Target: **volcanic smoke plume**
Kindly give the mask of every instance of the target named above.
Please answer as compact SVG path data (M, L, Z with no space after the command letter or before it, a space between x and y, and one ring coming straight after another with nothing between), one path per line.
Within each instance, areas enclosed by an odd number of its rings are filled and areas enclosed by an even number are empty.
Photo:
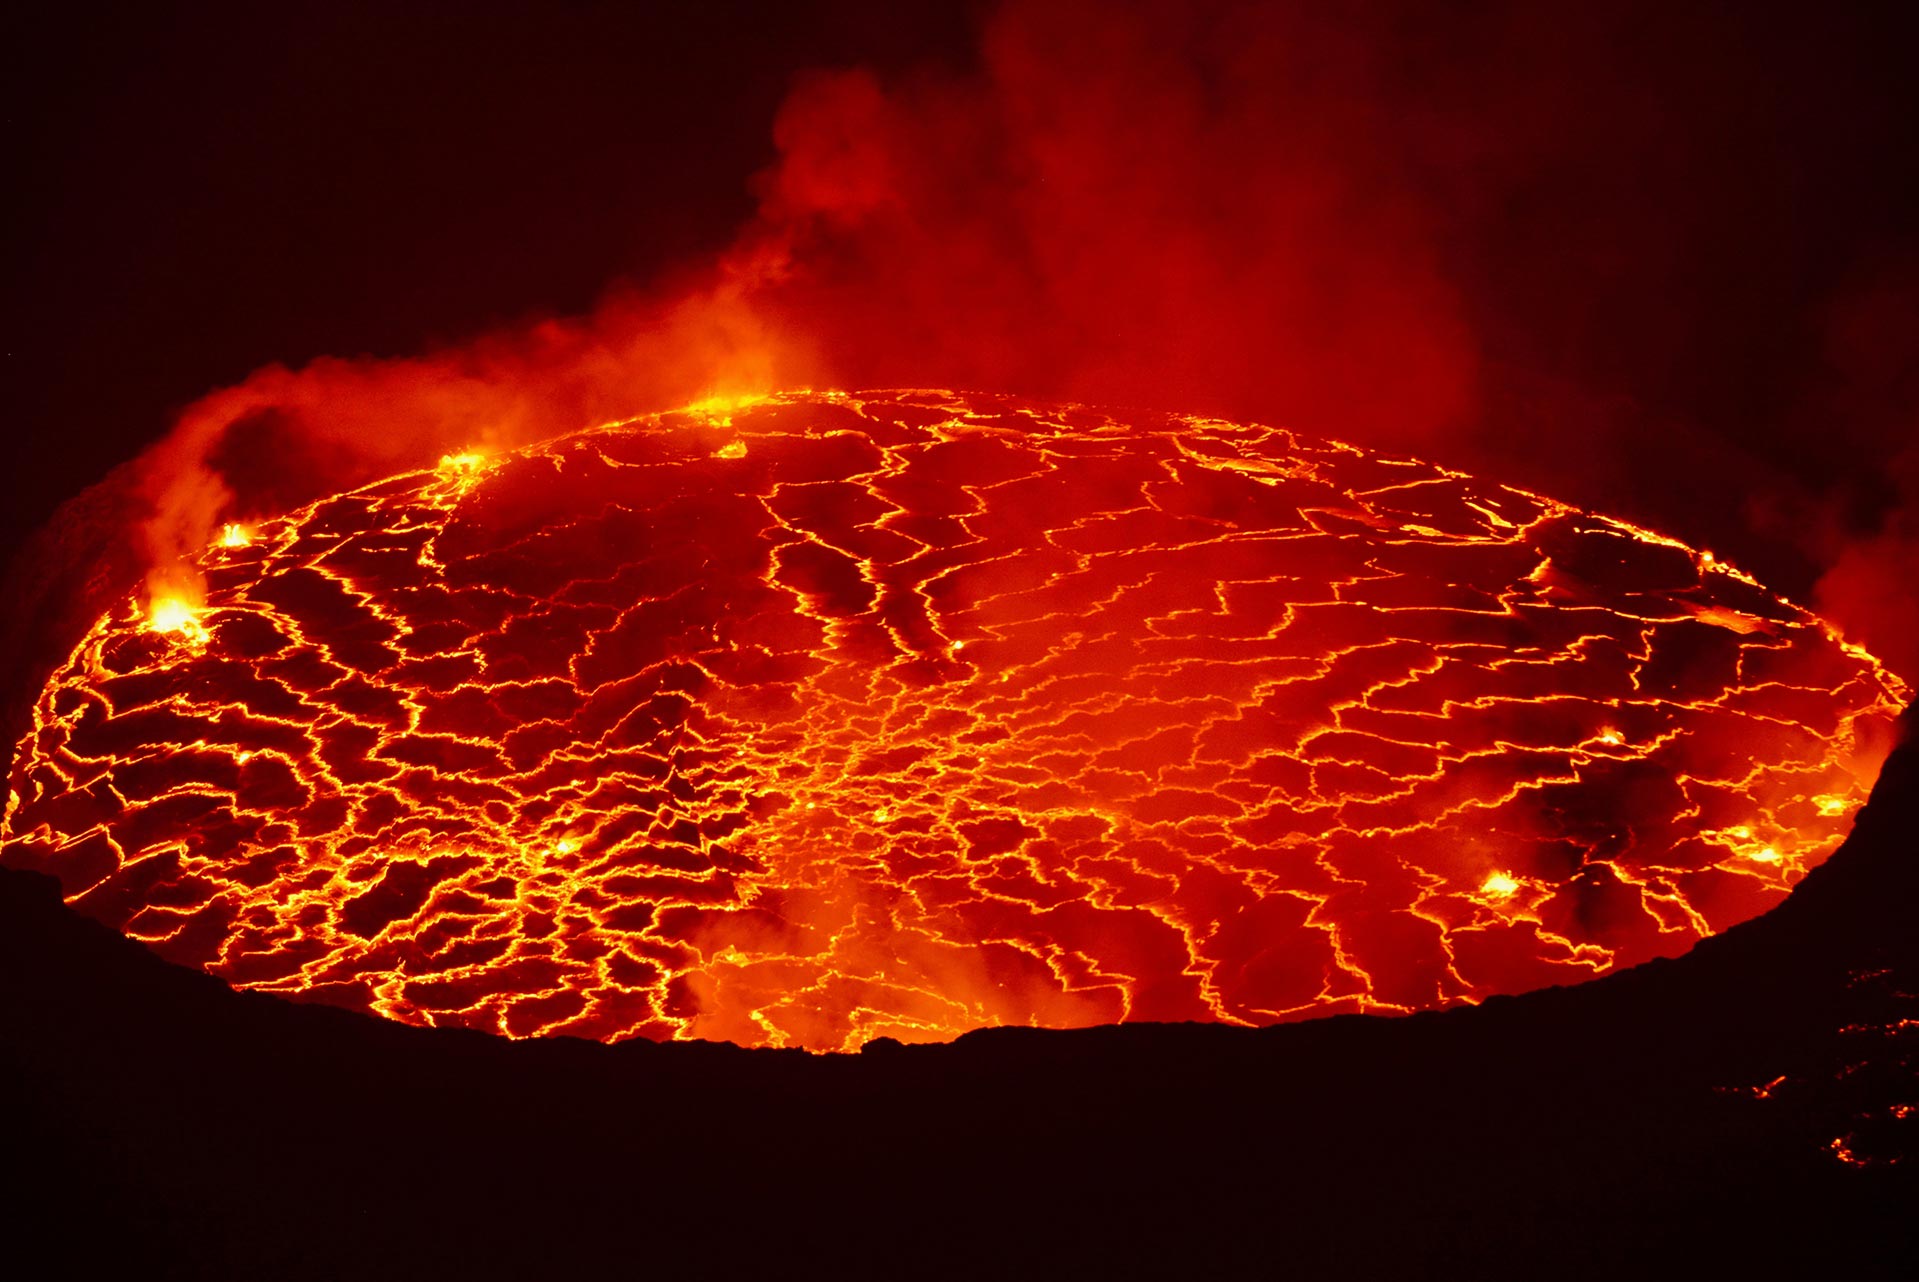
M531 1035L686 1038L847 1050L877 1036L939 1040L979 1026L1179 1019L1259 1024L1349 1010L1410 1011L1582 979L1665 954L1766 909L1839 844L1884 755L1905 688L1870 656L1728 566L1656 534L1456 471L1263 427L942 392L785 396L634 419L493 455L464 453L225 534L197 557L205 603L137 599L95 624L46 688L12 774L5 861L56 873L76 907L238 986L323 1000L413 1022Z
M1094 5L1040 0L978 6L972 28L880 57L859 41L825 42L769 94L770 141L682 176L650 118L706 119L741 86L732 48L695 93L671 92L604 51L637 32L598 7L500 36L500 59L463 76L445 35L334 14L289 20L310 64L380 54L394 115L431 103L423 150L441 161L418 177L376 90L341 124L340 82L319 72L270 147L202 158L229 173L290 170L293 192L251 190L200 272L230 282L268 275L228 309L246 318L230 352L101 418L144 424L100 469L149 441L179 402L228 383L186 406L133 470L127 522L160 590L192 595L185 563L223 523L274 515L482 444L499 450L706 397L806 387L953 386L1264 422L1434 458L1726 550L1912 678L1917 203L1884 158L1912 152L1895 50L1910 45L1857 14L1677 10L1637 1L1571 11L1520 3ZM558 243L612 220L638 245L661 240L661 210L693 200L695 185L729 196L703 251L658 250L593 304L591 286L514 291ZM94 401L96 351L153 347L151 333L78 343L73 386L47 402L46 452L70 458L76 405ZM544 158L629 156L653 195L622 217L609 214L603 185L626 166L604 158L544 181ZM338 186L359 201L299 232L260 209L311 208L310 188ZM158 132L191 139L261 105L240 94ZM148 87L156 109L203 93L216 70L176 70ZM311 329L306 323L341 278L378 303ZM33 558L64 582L94 570L86 555ZM74 213L126 203L130 190L90 188ZM166 274L164 328L192 332ZM286 237L266 272L237 250ZM442 301L403 323L405 293ZM335 144L303 157L298 140L318 131Z

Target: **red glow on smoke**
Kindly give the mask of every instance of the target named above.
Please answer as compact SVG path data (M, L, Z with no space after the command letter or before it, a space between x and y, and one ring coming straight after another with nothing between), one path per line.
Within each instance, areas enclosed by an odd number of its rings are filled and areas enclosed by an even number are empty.
M148 460L146 538L162 589L192 593L180 564L221 521L262 515L472 445L512 445L709 395L908 382L1261 415L1375 444L1423 442L1471 417L1476 359L1460 310L1431 253L1432 229L1392 169L1393 150L1368 48L1315 20L1226 14L1119 19L1091 7L1015 5L986 24L979 73L963 80L926 74L883 85L865 70L821 72L799 82L773 125L780 161L756 180L762 210L718 263L647 292L617 291L590 317L491 336L465 347L402 361L321 359L295 372L274 367L194 405Z

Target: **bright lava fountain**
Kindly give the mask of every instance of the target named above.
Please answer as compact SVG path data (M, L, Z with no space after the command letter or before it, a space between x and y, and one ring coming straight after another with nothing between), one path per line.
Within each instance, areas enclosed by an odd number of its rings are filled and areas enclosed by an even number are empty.
M1428 1009L1587 978L1665 954L1766 909L1839 844L1883 759L1906 688L1868 655L1713 557L1646 531L1447 469L1264 427L921 392L805 395L636 419L493 457L460 455L225 536L204 554L205 604L131 605L97 623L49 682L13 766L3 862L54 872L73 906L233 985L513 1036L696 1038L848 1050L878 1036L935 1041L984 1025L1195 1020L1261 1024L1343 1011Z

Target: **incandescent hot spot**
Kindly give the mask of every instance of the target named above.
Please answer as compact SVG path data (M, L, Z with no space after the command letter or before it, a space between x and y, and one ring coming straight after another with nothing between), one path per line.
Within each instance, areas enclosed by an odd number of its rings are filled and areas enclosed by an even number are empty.
M850 1050L873 1036L940 1040L983 1025L1199 1019L1252 1025L1342 1011L1410 1011L1583 979L1664 954L1765 910L1840 843L1883 758L1906 689L1871 657L1725 564L1661 536L1443 468L1255 426L941 393L799 395L632 420L500 454L467 454L217 536L201 558L203 602L135 603L97 623L49 683L12 771L4 861L57 874L74 906L234 985L510 1035L689 1038Z

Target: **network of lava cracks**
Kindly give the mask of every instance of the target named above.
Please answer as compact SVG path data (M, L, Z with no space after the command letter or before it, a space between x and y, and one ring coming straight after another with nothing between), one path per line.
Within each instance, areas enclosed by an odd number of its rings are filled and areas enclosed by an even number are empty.
M1497 483L1272 428L946 393L788 395L630 420L494 456L460 455L227 535L204 553L205 603L128 607L96 623L46 688L12 770L4 862L53 871L79 909L236 986L343 1004L408 1022L496 1031L851 1049L874 1037L941 1040L977 1026L1192 1020L1261 1024L1344 1011L1408 1011L1585 979L1662 954L1765 910L1840 843L1884 756L1906 688L1869 656L1706 552Z

